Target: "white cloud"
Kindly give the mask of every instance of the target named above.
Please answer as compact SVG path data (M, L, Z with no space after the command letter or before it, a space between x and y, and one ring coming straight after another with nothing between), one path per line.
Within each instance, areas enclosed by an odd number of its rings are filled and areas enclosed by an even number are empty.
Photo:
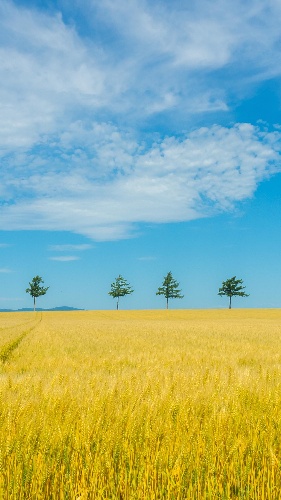
M24 8L18 8L11 2L3 0L0 5L0 15L1 47L0 51L1 63L1 78L0 95L2 104L0 126L0 137L1 145L7 149L15 147L27 147L39 141L44 141L44 134L63 129L65 121L70 119L76 113L78 108L89 107L95 109L102 105L108 91L106 83L106 70L102 69L100 60L102 51L92 48L91 52L79 38L74 29L66 26L59 15L55 16L46 15Z
M145 113L169 110L172 104L179 114L182 108L187 115L211 111L214 101L221 104L214 109L228 110L227 94L230 89L232 93L246 89L259 81L279 75L281 71L279 63L280 17L281 9L279 0L272 0L269 4L258 0L236 0L223 0L188 2L154 2L134 0L128 2L124 0L106 0L102 2L90 2L100 14L102 22L114 33L114 44L109 50L115 50L115 56L122 60L124 70L129 67L125 82L133 92L129 94L129 99L142 94L142 101L133 100L135 114L139 117L139 102Z
M226 8L219 8L219 2L213 2L211 6L204 2L197 2L197 8L178 8L175 2L172 8L170 3L160 2L156 4L147 1L131 0L128 4L127 0L106 0L98 4L97 8L111 24L114 30L123 38L130 41L131 50L143 55L144 48L146 53L145 60L166 57L176 66L183 66L191 68L212 67L218 68L229 60L231 47L235 43L233 23L238 19L236 15L230 23L230 18L225 14Z
M103 137L102 143L98 141L84 148L85 162L83 169L71 156L68 145L58 144L62 153L68 157L67 168L47 171L48 161L35 172L27 170L25 179L21 178L14 169L12 177L8 170L5 181L8 196L12 196L13 201L4 203L0 215L0 229L36 229L72 231L97 240L107 240L127 237L136 231L139 223L159 223L190 220L233 209L236 203L251 197L261 181L280 171L281 132L270 132L248 124L237 124L230 128L219 126L200 128L182 137L168 137L149 146L137 146L130 136L113 127L103 128L108 131ZM103 158L108 158L114 149L114 160L103 168Z
M60 245L50 245L49 248L50 251L68 252L69 251L83 251L88 250L92 248L92 245L88 244L62 244Z
M150 116L173 111L173 127L180 116L188 123L196 113L220 111L225 113L229 108L229 89L234 93L259 81L280 74L279 53L279 21L281 9L278 0L266 4L260 0L239 1L215 0L211 3L204 0L184 6L179 2L159 2L114 0L104 0L100 2L86 2L80 13L92 27L91 34L84 37L75 25L67 25L60 13L45 13L25 7L18 7L10 0L2 0L0 4L0 40L1 44L0 93L1 108L0 121L0 145L2 151L13 151L17 148L24 149L36 145L42 148L56 135L61 135L80 119L86 124L97 123L101 115L104 121L119 121L142 126ZM217 78L216 70L225 71Z
M182 135L182 123L188 131L196 113L227 113L231 106L229 89L234 96L245 93L250 86L281 72L279 47L281 6L277 0L265 4L260 0L241 1L223 0L190 2L184 5L180 1L155 3L142 0L104 0L100 2L86 1L79 15L87 17L88 31L85 35L78 25L69 25L60 13L49 13L18 6L9 0L0 2L0 93L1 111L0 115L1 197L0 229L38 229L71 231L99 240L124 238L134 234L140 223L159 223L189 220L232 209L236 203L252 196L259 182L279 171L280 131L270 132L248 124L238 124L228 127L217 125L197 129ZM158 136L152 131L162 128L164 132ZM69 245L64 251L79 251ZM157 118L162 115L161 128ZM144 133L146 126L152 133Z
M7 268L0 268L0 273L9 273L13 272L11 269Z

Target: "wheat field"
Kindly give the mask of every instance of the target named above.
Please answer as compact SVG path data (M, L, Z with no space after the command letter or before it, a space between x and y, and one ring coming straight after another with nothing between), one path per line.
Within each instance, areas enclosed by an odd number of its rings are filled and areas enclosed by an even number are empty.
M281 310L212 310L198 311L171 310L167 311L105 311L14 313L0 313L0 500L42 499L69 500L199 499L280 499L281 486Z

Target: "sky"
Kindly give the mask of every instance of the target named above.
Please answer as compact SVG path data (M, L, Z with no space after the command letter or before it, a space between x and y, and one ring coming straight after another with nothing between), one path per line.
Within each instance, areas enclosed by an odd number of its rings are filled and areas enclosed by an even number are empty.
M0 309L32 307L32 299L25 291L34 275L40 275L50 290L38 300L38 307L48 308L65 305L85 309L112 309L116 304L109 294L111 282L120 274L132 285L134 294L120 299L120 309L152 309L165 307L165 299L155 293L169 270L180 284L184 298L171 301L171 308L227 308L227 298L217 295L223 281L233 276L243 280L249 298L233 298L233 307L281 307L281 270L280 259L281 237L281 113L281 5L280 0L157 0L153 2L146 0L0 0L0 204Z

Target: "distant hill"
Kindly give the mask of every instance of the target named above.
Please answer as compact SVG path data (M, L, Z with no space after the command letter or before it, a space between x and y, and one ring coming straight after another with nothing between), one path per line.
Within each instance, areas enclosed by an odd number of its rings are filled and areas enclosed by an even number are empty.
M85 309L81 309L67 306L60 306L58 307L45 309L43 308L36 308L36 311L82 311ZM33 311L33 308L23 308L15 310L11 309L0 309L0 312L24 312Z

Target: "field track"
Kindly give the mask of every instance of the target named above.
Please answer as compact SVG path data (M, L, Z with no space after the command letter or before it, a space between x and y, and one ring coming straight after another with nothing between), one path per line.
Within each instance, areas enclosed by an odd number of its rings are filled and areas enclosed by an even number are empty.
M281 483L281 310L232 310L113 311L0 313L0 500L86 500L114 499L119 500L150 499L188 500L219 499L280 499Z

